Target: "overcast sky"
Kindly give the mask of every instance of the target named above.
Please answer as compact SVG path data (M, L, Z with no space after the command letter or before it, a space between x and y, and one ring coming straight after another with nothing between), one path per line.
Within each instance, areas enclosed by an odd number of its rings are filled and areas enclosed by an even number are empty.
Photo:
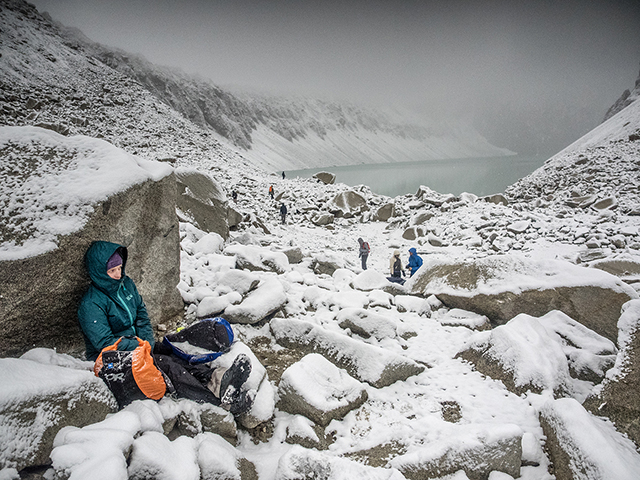
M254 86L268 91L301 93L380 103L397 102L415 106L458 106L500 99L522 103L591 102L604 111L627 88L632 88L640 66L640 0L605 1L601 0L495 1L473 0L421 1L225 0L31 0L36 6L64 24L77 27L95 41L145 55L148 60L203 75L221 86L231 84Z

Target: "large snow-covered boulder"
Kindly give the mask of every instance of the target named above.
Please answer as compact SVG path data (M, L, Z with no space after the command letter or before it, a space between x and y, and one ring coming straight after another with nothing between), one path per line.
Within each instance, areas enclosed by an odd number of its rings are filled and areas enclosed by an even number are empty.
M89 283L82 257L93 240L104 240L126 245L129 251L127 274L135 280L153 323L170 323L182 312L183 303L176 286L180 280L179 227L175 209L176 183L171 167L165 164L147 161L129 154L104 141L84 136L64 137L51 131L33 127L0 127L0 195L9 207L3 214L3 226L0 230L0 289L4 299L0 304L0 355L19 355L34 346L54 347L63 352L80 352L85 348L76 317L78 304Z
M536 393L549 390L560 396L571 393L571 382L567 359L562 349L559 339L553 338L537 319L521 313L506 324L487 332L480 333L473 337L469 344L458 356L474 364L477 370L486 375L502 381L510 391L520 394L530 390Z
M0 443L0 470L6 467L11 467L20 470L26 467L47 464L56 434L61 428L71 425L80 427L103 420L105 416L118 408L115 399L102 380L96 377L91 371L41 363L25 359L5 358L0 360Z
M180 213L188 220L203 231L216 233L225 239L229 238L228 203L226 195L220 185L206 174L192 168L181 167L177 169L175 173L177 181L177 198L176 205Z
M336 175L332 173L328 172L319 172L315 174L314 174L312 178L314 178L322 182L327 185L331 185L335 183L336 177Z
M384 349L364 343L341 334L329 331L319 326L299 320L274 318L270 323L271 330L276 340L279 344L289 348L296 348L308 353L318 352L337 366L346 370L350 375L375 387L379 388L390 385L399 380L405 380L424 371L424 367L407 358Z
M591 396L584 403L585 407L596 415L607 417L616 425L617 429L625 433L640 447L640 397L638 393L640 389L640 300L633 300L623 306L623 312L618 323L620 335L618 341L620 349L613 368L607 372L605 380L596 388Z
M366 198L352 190L349 190L338 194L328 203L327 208L328 211L338 217L346 216L347 217L362 213L364 211L368 210Z
M540 413L540 420L546 439L546 447L553 465L556 478L577 479L599 479L636 480L640 471L640 457L633 442L617 432L611 424L591 415L576 400L568 398L547 401Z
M552 310L560 310L585 326L613 341L617 339L617 323L622 305L631 299L638 298L638 293L615 276L599 270L581 267L564 261L552 260L536 261L509 255L496 255L479 259L467 259L461 262L440 257L426 259L422 267L405 285L411 293L427 295L435 294L449 308L459 308L485 315L494 323L503 324L521 312L534 316L541 316Z
M441 437L437 445L420 445L420 448L411 448L406 453L391 460L388 465L397 469L409 480L418 480L442 477L463 470L470 480L488 480L492 472L502 472L514 478L520 477L523 432L518 426L509 424L499 425L471 425L451 425L446 436Z
M341 419L350 411L359 407L367 400L368 396L365 387L345 371L337 367L321 355L315 353L307 355L284 371L278 389L278 406L281 410L294 414L300 414L312 420L319 425L326 426L332 419Z
M240 303L236 305L229 305L224 312L224 316L230 323L253 324L259 322L283 307L287 301L287 297L282 284L277 278L268 278L254 290Z

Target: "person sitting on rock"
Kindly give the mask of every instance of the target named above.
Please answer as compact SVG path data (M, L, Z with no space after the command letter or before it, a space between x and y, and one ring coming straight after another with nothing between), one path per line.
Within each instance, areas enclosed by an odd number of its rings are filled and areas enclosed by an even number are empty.
M407 265L407 269L410 269L410 277L412 277L418 269L422 266L423 262L422 258L418 255L416 249L412 247L409 250L409 260Z
M405 280L401 277L405 276L405 272L403 271L402 264L400 257L400 250L395 250L390 260L390 277L387 277L388 280L395 283L404 284Z
M235 414L248 410L252 405L254 391L249 394L240 388L247 380L251 371L251 361L245 354L238 355L230 368L217 377L221 378L217 385L219 391L217 396L207 387L215 370L206 365L191 365L172 354L171 348L155 342L152 326L143 300L139 293L133 280L125 274L125 269L128 257L128 251L126 247L111 242L97 241L91 244L85 255L85 264L91 280L91 284L82 299L78 311L78 318L85 342L87 359L95 361L104 348L112 345L121 338L116 349L120 351L133 351L139 346L138 338L149 343L153 349L155 363L168 377L177 396L201 402L206 402L221 406ZM229 384L235 388L228 389Z

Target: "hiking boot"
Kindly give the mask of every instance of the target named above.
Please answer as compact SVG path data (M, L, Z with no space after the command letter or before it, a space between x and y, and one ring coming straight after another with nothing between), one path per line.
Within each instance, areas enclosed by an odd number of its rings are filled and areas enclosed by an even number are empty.
M233 415L237 415L245 413L249 411L252 406L257 392L254 389L249 391L239 391L239 394L234 398L229 406L229 410Z
M246 354L239 354L234 360L231 366L222 376L220 387L220 400L222 405L231 405L239 398L241 391L241 387L247 380L251 372L251 362L249 358Z

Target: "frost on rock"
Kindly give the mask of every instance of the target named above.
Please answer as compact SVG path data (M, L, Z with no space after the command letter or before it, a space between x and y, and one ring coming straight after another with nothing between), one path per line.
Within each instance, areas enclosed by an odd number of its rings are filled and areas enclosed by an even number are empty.
M331 332L307 322L289 319L273 319L270 323L271 330L278 343L286 347L300 349L308 353L316 352L321 354L337 366L346 370L350 375L375 387L380 388L391 384L399 380L405 380L424 371L424 367L407 358L378 347L369 345L337 333Z
M92 372L39 363L24 359L5 358L0 360L0 441L0 468L9 467L20 469L30 466L46 464L56 435L61 428L71 425L84 426L101 420L117 407L113 396L102 380L96 377Z
M591 480L603 479L636 480L640 471L640 457L633 442L616 431L612 424L590 414L574 399L564 398L547 401L540 413L542 426L547 439L546 445L553 463L557 478L582 478Z
M357 408L367 400L368 396L364 386L345 371L340 369L319 354L309 354L288 368L282 375L278 390L279 400L278 405L280 409L293 414L301 414L319 424L325 426L333 419L342 419L346 413Z

